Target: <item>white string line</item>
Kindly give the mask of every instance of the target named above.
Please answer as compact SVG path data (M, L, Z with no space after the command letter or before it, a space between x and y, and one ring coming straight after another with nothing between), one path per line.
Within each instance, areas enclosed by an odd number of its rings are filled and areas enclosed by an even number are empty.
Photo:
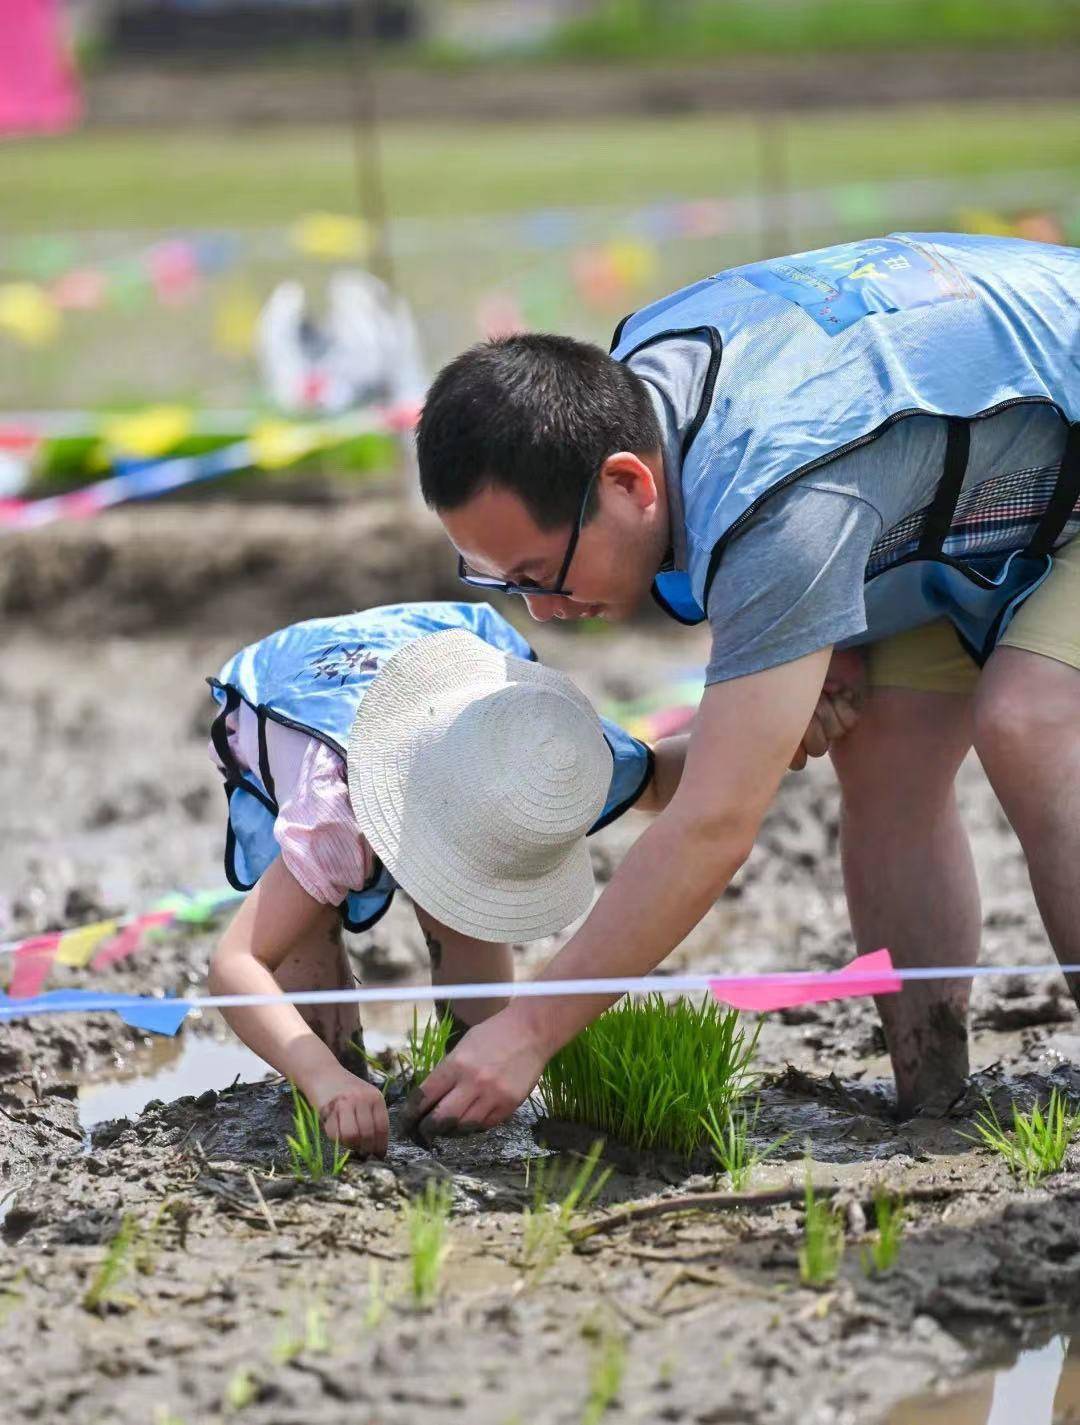
M537 998L604 995L617 996L628 993L680 993L690 991L818 986L872 994L887 978L907 982L953 979L1041 975L1049 972L1080 974L1080 964L1040 964L1007 966L945 966L844 973L836 971L798 971L745 975L714 973L590 979L366 987L271 994L234 994L176 997L103 995L87 1005L35 1005L31 997L29 1013L96 1013L114 1009L128 1009L139 1003L197 1010L269 1006L281 1004L314 1005L503 998ZM20 1000L0 1000L0 1020L27 1016Z

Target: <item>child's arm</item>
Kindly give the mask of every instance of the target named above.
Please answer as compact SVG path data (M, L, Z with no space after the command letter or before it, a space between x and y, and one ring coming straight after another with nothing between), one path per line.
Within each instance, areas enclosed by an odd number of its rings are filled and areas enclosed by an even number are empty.
M663 739L652 745L653 759L653 772L647 785L632 808L652 814L662 811L669 803L677 789L682 774L690 733L683 733Z
M222 1012L231 1028L248 1047L298 1086L319 1113L326 1133L347 1145L382 1155L387 1149L389 1128L386 1106L378 1090L346 1070L291 1003L229 1009ZM209 989L212 994L279 994L283 991L273 973L325 917L327 909L304 891L278 857L267 870L226 931L210 962Z

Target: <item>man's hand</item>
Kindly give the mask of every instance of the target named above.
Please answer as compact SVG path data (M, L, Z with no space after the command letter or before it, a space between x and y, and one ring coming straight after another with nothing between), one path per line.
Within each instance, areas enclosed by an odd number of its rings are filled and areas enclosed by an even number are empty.
M822 692L807 730L789 765L792 771L804 768L809 757L821 757L856 726L861 710L865 688L865 670L862 656L856 649L833 652Z
M408 1131L417 1133L425 1142L437 1136L481 1131L507 1119L528 1096L539 1079L549 1056L514 1004L471 1029L456 1048L407 1099L402 1122Z
M331 1139L367 1154L384 1156L388 1148L389 1120L385 1102L380 1092L372 1085L341 1069L337 1075L328 1075L314 1087L312 1101L319 1114L323 1132Z

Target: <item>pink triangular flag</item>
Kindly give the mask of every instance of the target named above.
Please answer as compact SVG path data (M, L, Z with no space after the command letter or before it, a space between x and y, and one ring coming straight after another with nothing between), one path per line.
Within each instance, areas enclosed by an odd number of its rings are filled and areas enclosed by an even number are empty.
M784 976L762 975L757 983L735 982L719 979L710 981L710 989L716 999L737 1009L761 1012L838 999L899 992L903 984L894 970L889 950L882 949L859 957L838 971L809 974L796 982Z
M7 993L12 998L28 998L38 994L47 979L60 939L60 933L56 932L28 938L15 950L12 977Z

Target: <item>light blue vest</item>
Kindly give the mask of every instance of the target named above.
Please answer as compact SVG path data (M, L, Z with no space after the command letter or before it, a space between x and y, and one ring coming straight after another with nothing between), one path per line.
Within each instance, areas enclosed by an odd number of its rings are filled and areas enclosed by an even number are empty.
M345 758L349 732L367 688L384 659L415 638L448 629L466 629L497 649L530 661L536 657L526 640L488 604L433 602L388 606L343 616L310 620L281 630L237 653L209 683L220 711L213 724L212 740L225 771L228 806L225 871L232 887L248 891L280 852L272 831L279 808L267 755L265 730L268 719L316 736ZM652 772L652 753L646 745L606 719L600 719L614 761L607 802L593 832L613 820L637 801ZM344 925L351 930L366 929L388 910L397 883L380 864L370 884L352 891L341 908ZM258 717L260 764L258 771L239 768L227 742L225 719L244 701Z
M1080 529L1080 251L1019 240L946 234L896 234L730 269L685 288L628 317L616 332L612 355L623 361L673 335L705 334L713 356L682 449L681 489L686 538L686 567L661 570L652 589L659 604L682 622L700 622L727 543L769 497L801 476L874 439L898 420L920 413L949 420L946 460L934 502L921 511L912 509L902 531L867 568L867 643L887 631L948 616L978 662L988 657L1016 608L1048 574L1053 549ZM1025 401L1051 405L1068 427L1064 460L1057 478L986 480L962 493L971 422ZM985 553L989 530L999 552Z

